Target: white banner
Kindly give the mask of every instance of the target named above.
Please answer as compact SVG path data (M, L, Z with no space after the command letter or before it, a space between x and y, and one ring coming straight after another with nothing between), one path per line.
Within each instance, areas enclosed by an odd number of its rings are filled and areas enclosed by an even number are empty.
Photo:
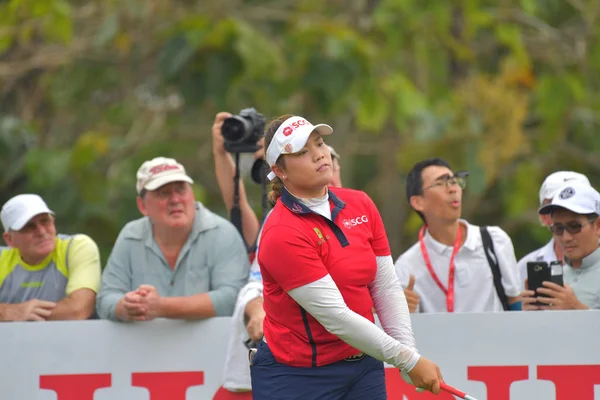
M130 324L101 321L27 323L0 323L0 340L2 344L2 361L0 365L0 400L222 400L229 398L219 391L230 326L229 318L215 318L204 322L162 321ZM515 312L491 314L460 314L416 315L412 320L420 353L440 364L446 382L466 392L479 400L600 400L600 361L600 311L575 312ZM390 368L388 372L388 398L402 400L454 400L450 395L433 396L427 393L418 393L401 381L398 371Z

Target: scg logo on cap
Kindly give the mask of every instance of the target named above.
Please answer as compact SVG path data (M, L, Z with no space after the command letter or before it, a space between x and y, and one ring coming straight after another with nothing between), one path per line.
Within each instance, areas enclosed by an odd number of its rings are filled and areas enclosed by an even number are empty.
M301 126L307 125L311 124L306 120L304 119L300 119L298 120L293 122L288 126L284 128L282 132L284 136L288 136L293 133L294 130Z

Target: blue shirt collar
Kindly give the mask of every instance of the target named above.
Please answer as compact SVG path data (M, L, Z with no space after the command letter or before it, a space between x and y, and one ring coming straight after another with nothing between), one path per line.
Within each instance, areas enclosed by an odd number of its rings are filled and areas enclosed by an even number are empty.
M297 198L290 193L284 186L282 191L282 195L280 198L282 204L292 212L296 214L303 214L312 213L312 210L306 206ZM328 194L330 202L334 205L335 209L342 209L346 207L346 203L339 198L329 187L328 189ZM333 218L333 212L332 214L332 220Z

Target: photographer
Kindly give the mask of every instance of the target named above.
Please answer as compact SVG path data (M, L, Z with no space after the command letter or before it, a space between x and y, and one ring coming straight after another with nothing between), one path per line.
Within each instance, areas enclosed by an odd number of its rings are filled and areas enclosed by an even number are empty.
M228 390L238 392L251 390L249 369L247 363L247 347L260 340L263 334L262 325L265 314L263 308L262 287L262 277L255 257L250 269L250 281L239 293L234 314L232 320L232 333L226 358L223 386ZM221 112L216 115L212 129L213 143L213 152L215 159L215 170L220 190L226 206L230 209L233 205L235 166L233 159L225 147L225 142L221 130L223 122L232 115L226 112ZM247 244L251 245L256 242L257 250L259 245L260 227L259 221L248 201L243 182L239 181L239 205L241 213L242 229L244 238ZM340 157L332 147L328 146L332 156L333 176L329 186L342 187ZM255 161L264 159L263 138L256 143L261 147L253 154Z
M216 116L212 127L213 149L213 154L215 162L215 171L218 184L224 203L228 210L231 210L233 206L234 188L234 179L236 171L236 167L233 159L230 153L225 149L225 141L221 132L221 127L226 119L232 117L232 114L225 112L219 112ZM248 201L243 181L239 180L239 203L242 219L243 238L247 246L252 246L256 241L260 227L259 221ZM264 151L261 147L254 155L255 160L261 158Z

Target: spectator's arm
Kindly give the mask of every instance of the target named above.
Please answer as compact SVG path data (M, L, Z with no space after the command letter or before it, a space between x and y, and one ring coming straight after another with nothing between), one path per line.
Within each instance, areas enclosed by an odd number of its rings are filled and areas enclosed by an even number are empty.
M166 318L189 319L197 319L215 316L229 316L233 314L234 308L239 291L248 281L249 263L245 247L239 234L233 225L228 222L223 222L218 228L220 234L215 242L211 244L212 251L209 255L210 269L210 286L211 290L207 293L203 293L190 296L172 297L162 297L161 302L161 315Z
M87 319L93 314L96 300L96 294L100 285L101 274L100 257L98 248L95 242L87 235L78 235L73 238L71 243L68 248L66 257L69 276L66 289L66 297L58 302L49 319L54 320L72 320Z
M17 304L13 304L1 303L0 306L0 321L13 321L20 317L20 312L21 303Z
M0 304L0 321L43 321L48 320L57 304L52 302L34 299L22 303L14 304Z
M235 165L231 155L225 150L223 138L221 134L221 127L225 119L232 115L225 112L221 112L216 115L212 129L213 145L213 154L215 162L215 171L218 185L227 210L231 210L233 206ZM245 242L248 246L253 245L256 241L260 227L259 221L248 201L243 181L239 179L239 204L242 220L242 229Z
M57 303L48 320L81 320L88 319L93 314L96 298L96 292L87 288L82 288L74 291Z
M200 293L190 296L168 297L161 297L161 317L175 319L184 319L193 320L213 317L216 316L215 308L209 293Z
M124 238L120 234L108 259L107 264L102 274L101 285L97 296L96 305L96 309L99 317L103 319L122 320L127 320L127 316L121 305L120 301L126 293L132 290L131 269L129 258L129 252ZM118 303L121 306L117 307Z

